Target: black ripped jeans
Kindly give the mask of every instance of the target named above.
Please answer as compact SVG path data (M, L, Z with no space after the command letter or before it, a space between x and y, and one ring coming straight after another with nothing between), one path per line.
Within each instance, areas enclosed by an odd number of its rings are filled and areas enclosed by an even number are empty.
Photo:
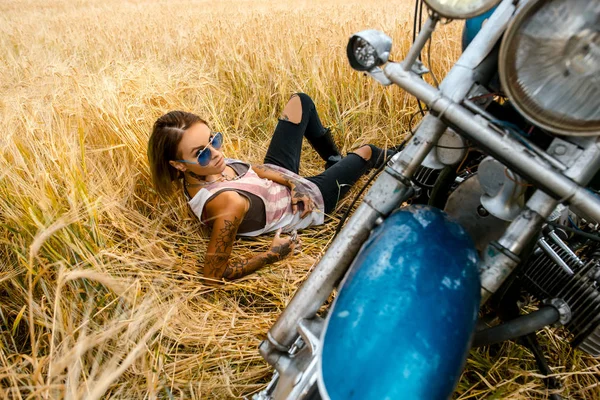
M297 174L299 170L302 142L304 136L311 141L317 140L325 134L326 130L322 125L313 101L309 96L303 93L298 93L302 106L302 118L299 124L280 119L276 127L263 163L277 165ZM318 187L324 199L325 213L329 214L334 210L338 202L348 191L351 187L368 169L368 162L358 155L350 152L346 157L318 175L306 178Z

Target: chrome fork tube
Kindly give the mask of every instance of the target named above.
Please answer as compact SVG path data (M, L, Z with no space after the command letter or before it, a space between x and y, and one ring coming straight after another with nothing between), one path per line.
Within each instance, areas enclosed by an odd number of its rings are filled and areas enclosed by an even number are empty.
M485 303L510 275L520 262L519 256L524 248L540 230L544 222L557 205L558 202L540 190L537 190L527 203L525 208L509 226L498 241L490 243L484 253L480 268L481 288L481 304Z
M296 326L301 319L313 317L320 306L327 300L335 285L344 275L358 251L379 219L385 217L396 207L409 197L412 189L410 178L448 126L437 117L428 113L422 121L417 131L404 150L395 156L367 194L364 200L332 243L305 282L299 289L266 336L268 340L263 342L260 347L260 354L273 365L278 357L284 356L297 337ZM440 91L446 98L458 101L463 99L475 82L474 71L488 55L505 29L514 9L512 0L504 0L448 74L440 86ZM432 33L427 29L422 32L415 42L419 44L427 42L423 38ZM403 65L403 71L409 75L410 66ZM426 26L434 25L436 21L432 21Z

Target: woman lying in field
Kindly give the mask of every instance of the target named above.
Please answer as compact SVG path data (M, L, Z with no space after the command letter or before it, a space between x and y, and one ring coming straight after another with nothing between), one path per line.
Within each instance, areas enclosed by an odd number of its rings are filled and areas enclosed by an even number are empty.
M275 130L262 165L251 165L242 161L225 158L221 150L223 139L222 133L212 132L206 122L196 115L180 111L172 111L162 116L155 122L148 146L148 153L154 186L160 194L167 195L172 191L172 182L179 179L190 206L201 222L213 226L204 261L204 277L216 279L237 279L284 258L291 253L299 242L295 230L324 223L324 215L333 211L338 201L365 172L380 165L385 159L384 151L372 145L361 146L342 159L328 129L323 128L311 97L303 93L293 95L284 108ZM235 262L229 260L235 236L256 236L273 231L277 231L269 251ZM305 178L298 175L302 141L305 137L326 163L326 170L317 176ZM287 237L280 237L281 231L293 233Z

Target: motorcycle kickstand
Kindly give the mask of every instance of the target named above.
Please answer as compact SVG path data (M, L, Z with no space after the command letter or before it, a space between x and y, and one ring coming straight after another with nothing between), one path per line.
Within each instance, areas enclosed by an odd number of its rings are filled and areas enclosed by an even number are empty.
M547 376L547 378L542 378L544 381L547 388L551 390L561 388L560 382L553 377L548 377L552 372L549 367L548 363L535 333L531 333L521 338L523 345L530 350L531 350L535 358L538 368L543 375ZM551 394L549 397L550 400L563 400L563 397L557 394Z

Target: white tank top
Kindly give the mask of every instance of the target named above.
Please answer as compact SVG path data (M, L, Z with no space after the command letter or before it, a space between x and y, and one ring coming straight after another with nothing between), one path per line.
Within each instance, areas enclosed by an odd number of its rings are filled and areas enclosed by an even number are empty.
M265 165L289 177L296 183L297 187L304 190L311 198L315 205L314 210L303 218L300 218L301 210L293 215L291 204L291 193L289 188L267 179L260 178L252 169L250 165L241 161L232 159L226 159L226 165L237 163L245 164L248 168L247 172L236 180L216 182L203 186L188 203L195 215L202 221L202 213L206 203L219 192L229 190L248 192L258 196L262 201L265 207L266 223L264 228L250 232L238 233L239 236L256 236L282 228L285 233L297 229L302 229L310 226L324 224L324 204L322 194L315 184L284 168L270 164Z

